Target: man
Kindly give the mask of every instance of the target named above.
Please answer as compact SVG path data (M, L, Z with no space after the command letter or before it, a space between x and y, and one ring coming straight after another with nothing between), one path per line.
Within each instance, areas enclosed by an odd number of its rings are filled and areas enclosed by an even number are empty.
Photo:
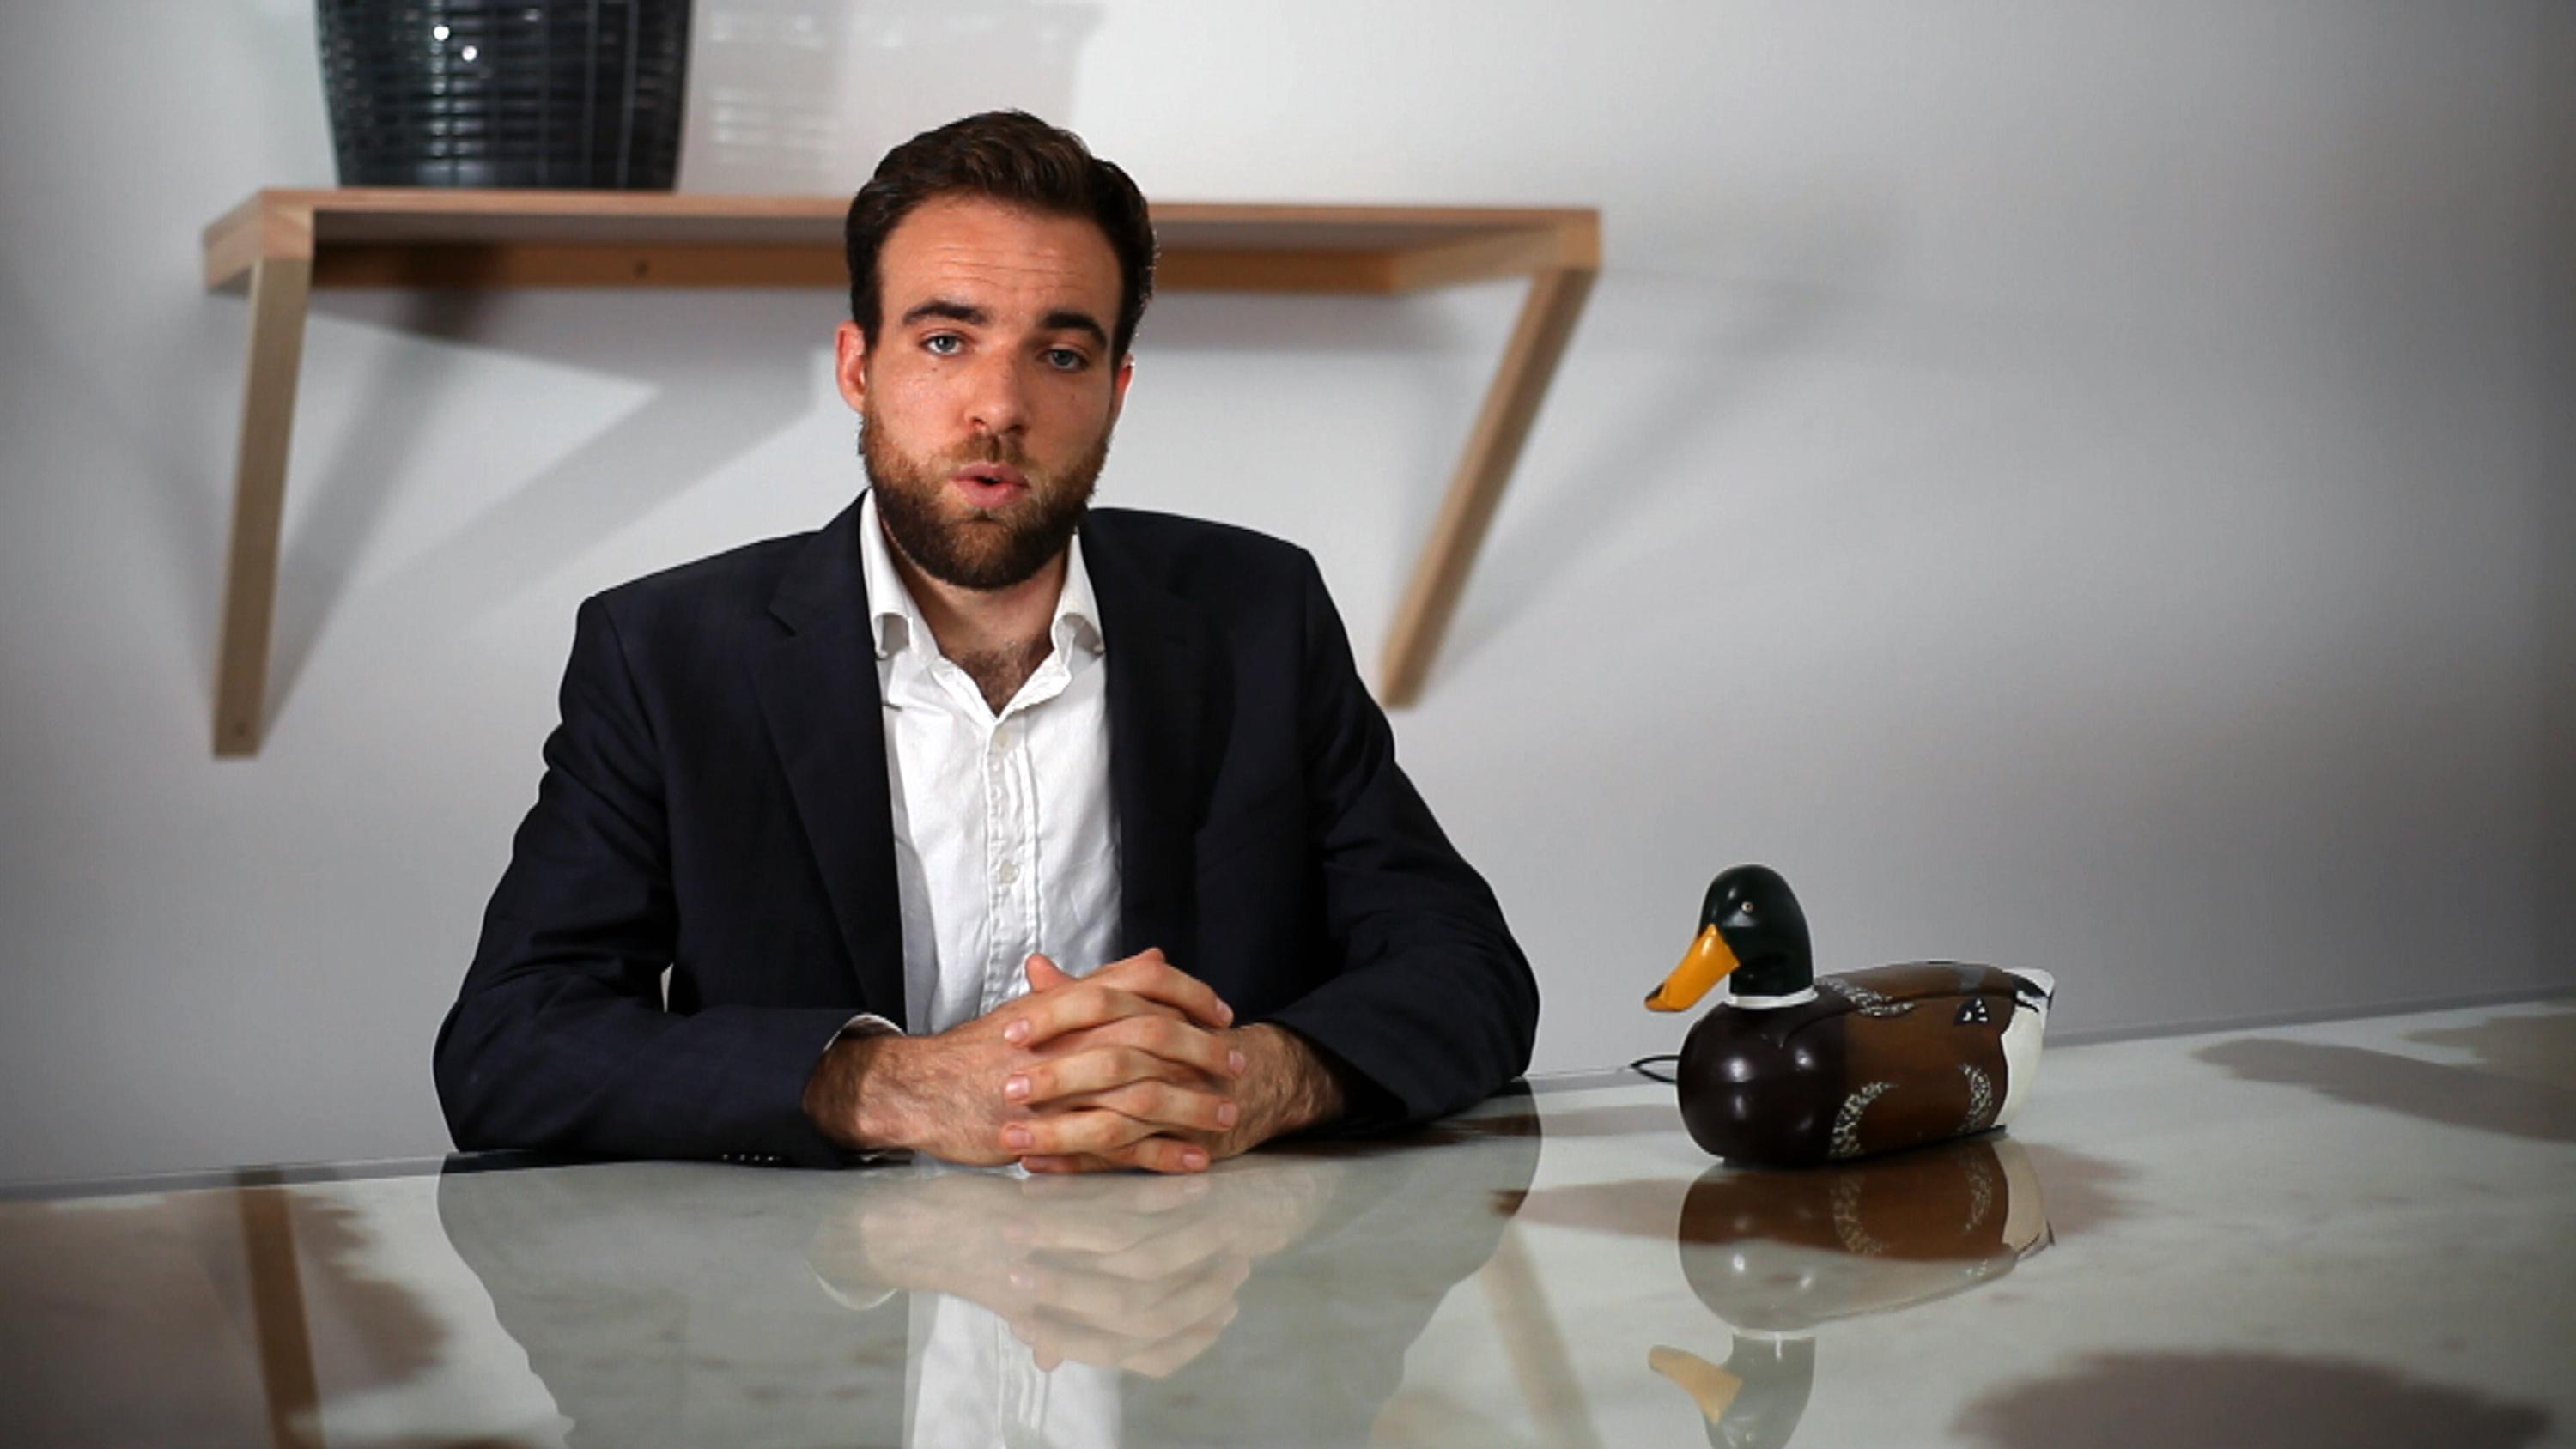
M1394 761L1389 727L1358 681L1340 622L1304 552L1239 529L1087 506L1133 371L1128 348L1152 288L1153 238L1137 188L1070 134L1010 112L967 118L896 147L853 201L846 230L853 314L836 335L836 377L860 419L868 492L819 533L754 545L623 586L583 605L543 778L435 1053L439 1093L458 1144L824 1164L888 1149L1054 1172L1123 1167L1190 1173L1287 1131L1381 1129L1455 1111L1522 1071L1535 1029L1536 987L1486 885L1455 853Z

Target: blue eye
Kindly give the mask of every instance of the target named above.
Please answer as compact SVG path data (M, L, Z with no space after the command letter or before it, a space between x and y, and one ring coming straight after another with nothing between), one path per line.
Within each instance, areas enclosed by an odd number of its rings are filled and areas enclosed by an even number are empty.
M1066 348L1048 349L1042 356L1049 365L1061 371L1078 371L1087 364L1087 359L1078 351Z
M954 334L941 333L928 336L923 341L922 346L935 355L946 356L954 356L963 346L963 340Z

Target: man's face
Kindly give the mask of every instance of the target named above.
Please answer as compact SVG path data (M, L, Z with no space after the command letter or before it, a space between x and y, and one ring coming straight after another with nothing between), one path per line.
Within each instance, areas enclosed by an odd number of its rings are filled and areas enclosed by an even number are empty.
M869 343L851 322L840 327L837 374L844 395L863 419L863 458L887 531L902 554L931 577L964 588L993 591L1028 580L1065 548L1089 501L1132 370L1127 360L1109 356L1121 285L1116 257L1097 226L1086 220L1028 213L980 198L956 197L922 203L889 233L880 255L879 335Z

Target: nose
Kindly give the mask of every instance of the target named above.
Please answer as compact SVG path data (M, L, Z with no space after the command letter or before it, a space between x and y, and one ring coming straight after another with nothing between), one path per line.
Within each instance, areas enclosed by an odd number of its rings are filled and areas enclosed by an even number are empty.
M1017 360L997 350L986 355L973 370L966 400L969 424L976 433L998 437L1013 437L1024 431L1029 417L1026 383Z

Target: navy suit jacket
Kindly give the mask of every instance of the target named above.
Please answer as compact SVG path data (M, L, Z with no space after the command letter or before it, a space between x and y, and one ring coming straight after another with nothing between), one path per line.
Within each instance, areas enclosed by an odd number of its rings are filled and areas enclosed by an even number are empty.
M862 1010L904 1021L903 958L881 706L855 505L819 532L760 543L621 586L583 604L538 793L488 910L474 961L434 1048L437 1090L460 1148L535 1147L613 1155L836 1163L843 1156L802 1113L805 1080L847 1018ZM1120 829L1123 953L1154 947L1217 990L1244 1022L1275 1021L1315 1043L1355 1087L1351 1131L1423 1121L1479 1100L1526 1068L1537 1017L1536 985L1488 887L1454 850L1395 761L1390 727L1358 678L1343 628L1310 557L1290 544L1220 525L1123 510L1095 510L1081 528L1107 649L1111 789Z

